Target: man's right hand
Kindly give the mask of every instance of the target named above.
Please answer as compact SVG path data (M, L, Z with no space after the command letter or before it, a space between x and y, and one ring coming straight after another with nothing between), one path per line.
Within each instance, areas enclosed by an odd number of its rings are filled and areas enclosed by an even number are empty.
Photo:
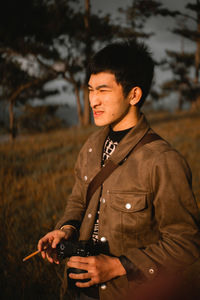
M72 235L74 232L74 230L70 228L68 228L64 230L55 230L48 233L43 237L39 240L38 245L38 250L42 252L41 253L43 259L47 258L47 259L50 263L54 263L59 264L59 261L57 257L56 247L59 242L64 238L65 239L69 239Z

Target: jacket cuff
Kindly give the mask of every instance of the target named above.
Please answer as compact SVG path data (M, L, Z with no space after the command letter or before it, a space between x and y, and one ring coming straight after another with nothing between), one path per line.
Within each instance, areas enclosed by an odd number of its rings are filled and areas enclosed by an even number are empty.
M76 220L70 220L62 224L59 228L60 228L66 225L71 225L76 228L77 231L79 231L80 227L80 222Z
M140 269L129 260L126 256L123 255L119 257L119 259L121 263L126 271L126 274L128 281L135 280L136 278L139 279L145 279L145 278L142 273Z

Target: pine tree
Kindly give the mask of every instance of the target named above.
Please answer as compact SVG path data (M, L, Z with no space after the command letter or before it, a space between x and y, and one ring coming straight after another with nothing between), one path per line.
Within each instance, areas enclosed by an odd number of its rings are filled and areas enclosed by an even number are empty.
M193 4L189 3L186 6L188 13L185 14L180 12L179 15L180 17L184 18L184 23L179 21L178 25L172 32L182 37L182 38L186 38L192 42L195 43L196 47L195 53L179 53L174 53L174 59L176 56L176 61L177 65L172 64L171 67L175 77L179 74L178 86L180 93L179 99L184 95L185 99L186 99L192 103L192 108L200 105L200 1L196 0L196 3ZM182 65L182 73L177 74L177 70L180 66L180 62ZM194 71L194 76L191 76L191 71L189 74L188 68L193 69ZM185 92L181 92L181 89L179 89L180 86L184 86L184 91ZM171 57L171 50L166 53ZM187 73L187 84L185 85L185 79ZM178 100L181 105L182 100ZM175 84L174 88L176 89L177 85ZM167 82L164 87L166 88ZM180 84L182 79L182 85Z
M9 105L9 124L11 141L16 136L16 126L14 120L14 116L13 107L19 102L26 101L25 97L22 97L27 90L31 89L36 92L40 89L45 82L57 76L57 74L42 64L38 57L47 58L54 57L56 53L51 47L52 41L59 32L61 28L58 26L54 28L54 15L55 11L50 1L41 0L40 2L34 0L26 1L9 0L1 2L0 6L0 34L1 38L0 43L0 80L1 92L0 99L8 101Z
M188 92L191 88L191 79L190 77L191 69L193 65L194 58L194 54L192 53L185 53L182 48L181 52L166 50L166 53L168 57L165 62L166 68L172 71L172 79L167 81L163 83L162 88L164 93L162 94L165 96L170 94L168 93L174 92L178 93L178 110L181 110L183 106L184 102L188 101Z
M85 0L85 8L81 6L82 2L77 0L40 0L42 1L33 0L25 1L9 0L0 4L0 62L2 70L9 63L10 77L17 76L22 79L20 74L24 73L24 78L17 87L16 84L11 84L15 80L6 81L7 76L3 78L3 73L0 74L1 81L0 85L3 86L3 91L8 90L0 98L6 98L10 103L10 127L12 132L13 123L12 108L20 99L21 92L28 94L28 89L33 88L36 92L36 86L41 89L42 83L57 77L61 76L70 83L75 92L77 103L77 107L80 125L88 125L90 122L90 111L88 97L86 78L86 66L91 55L97 47L101 45L106 41L111 40L113 36L113 29L108 15L96 14L92 14L90 10L90 0ZM23 59L27 61L31 55L38 67L39 71L30 76L28 69L24 70L17 61ZM11 70L11 64L15 70ZM83 103L80 102L82 97Z

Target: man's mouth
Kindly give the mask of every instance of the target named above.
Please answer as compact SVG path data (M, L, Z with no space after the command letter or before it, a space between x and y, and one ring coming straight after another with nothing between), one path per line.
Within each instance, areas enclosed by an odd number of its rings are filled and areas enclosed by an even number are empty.
M105 111L94 111L93 109L93 113L94 117L98 117L102 115L104 112Z

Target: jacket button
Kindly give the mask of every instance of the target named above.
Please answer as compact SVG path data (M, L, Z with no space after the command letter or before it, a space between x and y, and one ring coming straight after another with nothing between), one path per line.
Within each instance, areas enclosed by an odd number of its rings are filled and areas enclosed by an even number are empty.
M85 174L84 179L86 182L88 178Z
M131 204L130 203L126 203L125 207L127 208L125 209L130 209L131 208Z
M91 218L92 216L92 214L90 212L88 215L88 218Z
M100 288L103 290L105 290L107 288L106 284L101 284Z
M90 154L92 152L92 148L89 148L88 152L89 150Z
M150 268L149 270L149 274L153 275L155 272L153 268Z
M102 203L104 203L106 202L105 198L102 198L101 202L102 200Z
M100 241L101 239L101 242L106 242L106 237L101 237Z

